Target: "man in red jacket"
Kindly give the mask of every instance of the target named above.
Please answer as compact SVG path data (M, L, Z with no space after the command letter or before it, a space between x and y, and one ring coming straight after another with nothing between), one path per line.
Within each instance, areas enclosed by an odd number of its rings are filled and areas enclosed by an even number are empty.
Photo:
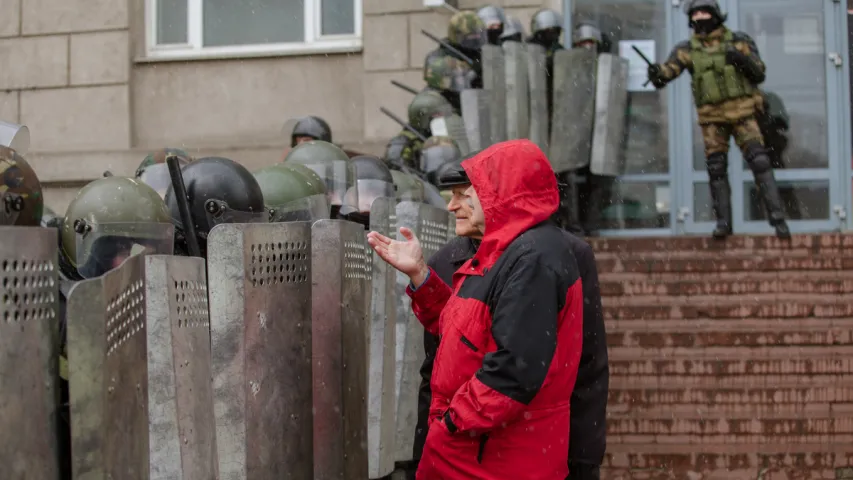
M400 229L407 241L398 242L371 231L368 242L382 258L412 279L409 291L415 313L428 332L442 336L431 380L430 428L418 471L418 479L561 480L566 478L570 411L569 402L576 379L582 344L582 289L577 264L564 233L549 220L559 203L555 176L542 151L529 140L515 140L494 145L462 164L472 184L468 192L473 210L472 223L485 234L478 250L454 275L452 289L425 265L419 242L408 229Z

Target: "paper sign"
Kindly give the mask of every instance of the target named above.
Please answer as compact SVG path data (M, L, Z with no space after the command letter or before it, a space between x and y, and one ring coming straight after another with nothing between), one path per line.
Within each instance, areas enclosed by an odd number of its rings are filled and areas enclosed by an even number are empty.
M650 83L644 86L648 78L648 63L631 47L635 47L643 53L650 62L656 62L656 44L654 40L625 40L619 42L619 56L629 61L628 87L627 88L629 92L655 91L655 87Z

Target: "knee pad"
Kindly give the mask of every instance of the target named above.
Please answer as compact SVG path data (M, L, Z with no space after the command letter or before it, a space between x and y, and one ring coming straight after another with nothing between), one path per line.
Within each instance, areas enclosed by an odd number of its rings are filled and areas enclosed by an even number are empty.
M706 166L710 179L718 179L727 177L727 155L723 153L714 153L709 156L706 161Z

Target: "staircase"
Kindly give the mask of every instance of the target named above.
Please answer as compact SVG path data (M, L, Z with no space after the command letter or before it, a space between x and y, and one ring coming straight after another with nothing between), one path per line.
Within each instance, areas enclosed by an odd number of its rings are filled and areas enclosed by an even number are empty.
M614 480L641 479L737 480L744 479L853 479L853 235L827 234L794 237L789 243L765 236L737 236L722 242L697 237L614 239L595 239L591 242L598 260L610 356L611 385L608 413L608 452L601 478Z

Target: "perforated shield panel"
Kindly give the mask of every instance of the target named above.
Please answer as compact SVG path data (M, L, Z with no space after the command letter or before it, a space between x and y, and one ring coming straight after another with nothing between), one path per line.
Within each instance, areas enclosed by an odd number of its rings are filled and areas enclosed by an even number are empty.
M148 382L146 352L146 297L143 256L135 256L128 259L119 267L100 277L78 283L70 292L67 305L67 348L69 367L69 395L71 414L73 473L75 478L110 478L147 479L149 475Z
M211 378L210 341L210 325L208 313L208 298L205 263L203 259L171 256L148 256L146 260L146 293L148 346L151 479L189 479L217 477L215 427Z
M293 222L272 224L225 224L213 229L208 240L208 278L210 306L213 389L220 479L312 478L311 307L311 234L309 223Z
M423 339L424 329L412 312L410 299L405 291L410 279L403 274L397 272L397 313L395 391L397 400L396 431L396 448L395 457L398 462L412 459L412 449L415 430L417 423L417 397L420 381L419 371L424 359ZM447 211L423 204L411 202L401 202L397 207L398 227L406 227L412 230L418 238L427 261L448 241L452 233ZM398 239L403 240L398 233Z
M312 325L313 338L314 446L314 478L368 478L367 442L367 392L368 332L369 326L372 265L368 253L364 228L359 224L337 220L321 220L312 225L312 282L315 286L312 293L313 308Z
M57 251L56 230L37 227L0 227L0 295L3 299L0 303L0 426L4 433L0 442L0 463L7 478L35 478L54 479L58 477L56 432L57 384L58 306Z

